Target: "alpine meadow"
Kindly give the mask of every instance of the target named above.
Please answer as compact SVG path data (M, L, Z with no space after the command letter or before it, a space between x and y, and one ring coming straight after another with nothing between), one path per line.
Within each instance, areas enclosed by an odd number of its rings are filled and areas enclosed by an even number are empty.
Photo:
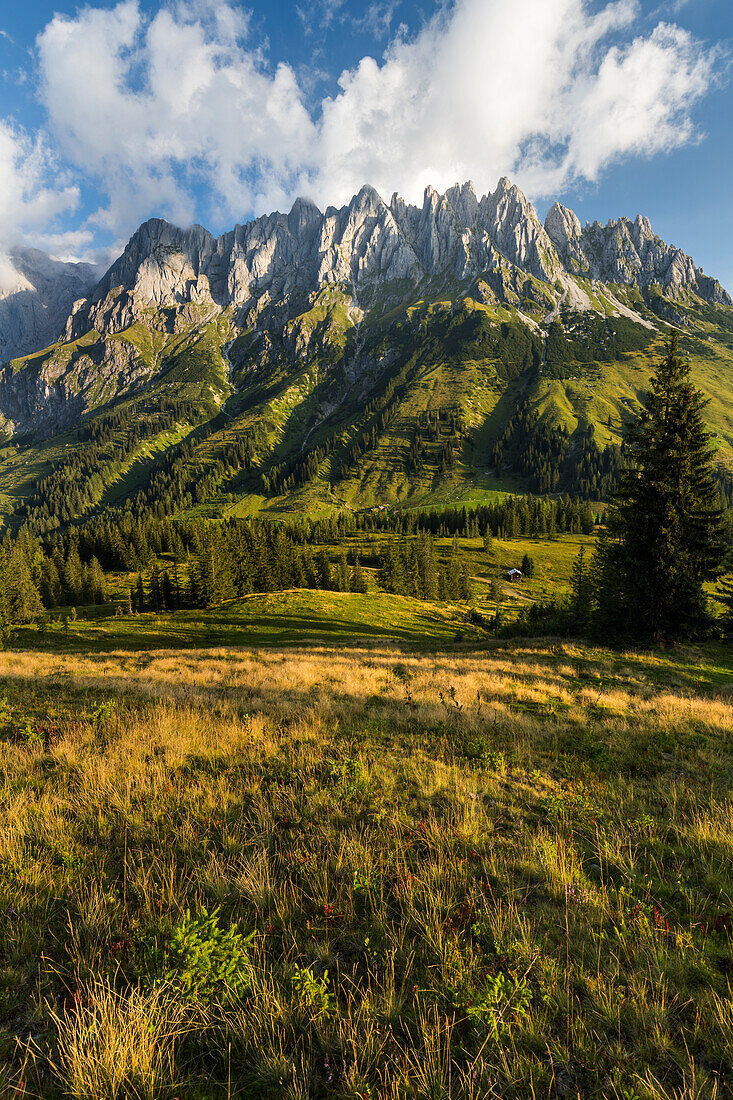
M552 0L284 4L124 2L51 14L40 3L0 18L0 59L23 45L35 68L0 70L9 99L0 122L0 771L0 1100L733 1100L733 301L722 283L658 233L647 215L621 215L640 188L659 222L722 257L726 230L701 226L730 173L710 97L729 104L729 37L694 5ZM562 200L604 211L617 190L616 217L584 223Z

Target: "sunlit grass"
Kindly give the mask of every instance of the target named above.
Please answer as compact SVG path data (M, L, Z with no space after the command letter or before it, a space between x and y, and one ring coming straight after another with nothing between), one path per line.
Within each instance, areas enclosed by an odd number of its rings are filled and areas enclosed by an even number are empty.
M280 648L39 653L20 651L1 655L4 701L0 718L0 1052L6 1063L0 1086L8 1095L96 1097L515 1097L556 1095L653 1098L724 1096L731 1069L730 949L733 875L733 701L723 649L641 654L546 643L486 647L482 652L422 653L375 642L343 649L321 643ZM189 944L185 914L215 913L217 931ZM242 937L228 948L228 928Z

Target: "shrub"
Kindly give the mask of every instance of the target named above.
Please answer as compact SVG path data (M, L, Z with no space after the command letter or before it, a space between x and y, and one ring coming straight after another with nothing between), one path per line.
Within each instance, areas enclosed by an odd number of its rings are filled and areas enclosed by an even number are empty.
M335 1000L328 988L328 970L325 970L322 976L316 976L311 968L301 968L296 964L291 977L291 982L302 1007L319 1018L327 1018L333 1015L335 1011Z
M254 938L254 933L245 938L233 924L225 931L218 925L219 907L209 912L203 907L198 915L192 916L187 909L185 916L171 931L163 960L162 977L174 987L185 1001L228 1001L242 996L250 986L251 966L248 950Z

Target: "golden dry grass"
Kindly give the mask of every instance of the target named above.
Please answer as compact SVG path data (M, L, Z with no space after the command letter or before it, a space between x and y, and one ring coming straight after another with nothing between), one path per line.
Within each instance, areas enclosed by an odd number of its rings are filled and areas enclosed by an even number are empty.
M733 1064L730 980L733 844L733 697L719 653L626 654L540 643L423 656L388 646L63 655L2 654L4 698L0 747L0 914L4 914L0 976L0 1051L7 1063L0 1085L28 1096L244 1097L457 1098L567 1096L638 1098L727 1096ZM218 906L217 933L202 933L206 958L229 928L254 937L246 950L228 952L233 976L224 980L171 953L187 909L195 916ZM192 967L202 984L194 998L184 991ZM138 1032L145 1013L156 1025Z
M676 689L661 691L654 677L658 673L675 680L667 671L668 661L645 654L613 655L576 646L538 643L452 654L411 654L398 647L375 646L337 648L314 645L276 649L221 648L48 655L31 651L0 654L0 676L8 680L33 680L48 686L66 686L190 702L242 702L263 713L297 714L308 703L352 714L354 707L367 708L380 695L393 707L405 701L407 684L420 718L428 722L443 712L440 696L448 684L457 694L454 703L475 714L477 699L499 707L519 703L555 705L581 710L591 707L668 726L681 718L698 720L721 732L730 730L733 701L733 678L699 694L677 676ZM579 665L589 680L578 689Z

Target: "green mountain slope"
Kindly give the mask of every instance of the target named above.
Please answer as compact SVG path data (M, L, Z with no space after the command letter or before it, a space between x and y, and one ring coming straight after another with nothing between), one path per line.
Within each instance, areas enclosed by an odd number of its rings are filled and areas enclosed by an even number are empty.
M5 514L43 531L100 508L132 503L179 513L226 514L349 506L359 508L397 503L412 505L477 498L494 489L579 492L601 498L610 484L609 448L620 443L623 420L636 411L653 362L671 328L646 309L635 319L561 310L547 326L515 309L481 303L469 294L442 300L416 299L396 307L354 312L346 287L330 286L319 293L309 308L278 329L241 331L231 343L234 327L226 314L168 337L152 321L104 338L106 344L127 344L150 370L150 380L137 392L100 404L76 427L42 441L22 439L1 451L0 497ZM699 384L711 398L708 413L723 466L733 464L733 310L687 301L690 322L681 338ZM69 344L46 354L69 355Z
M0 510L9 525L43 532L107 508L151 509L162 514L212 515L429 504L475 500L496 491L566 492L605 500L618 473L623 425L638 410L652 366L674 328L705 394L721 470L733 470L733 307L727 294L679 251L660 242L644 219L581 227L571 212L555 206L543 227L521 193L502 180L496 193L479 201L466 187L439 196L428 191L422 212L394 200L389 208L367 187L344 210L321 213L305 203L215 239L198 226L184 232L163 222L145 223L87 301L76 304L61 341L0 369L0 404L6 443L0 450Z

